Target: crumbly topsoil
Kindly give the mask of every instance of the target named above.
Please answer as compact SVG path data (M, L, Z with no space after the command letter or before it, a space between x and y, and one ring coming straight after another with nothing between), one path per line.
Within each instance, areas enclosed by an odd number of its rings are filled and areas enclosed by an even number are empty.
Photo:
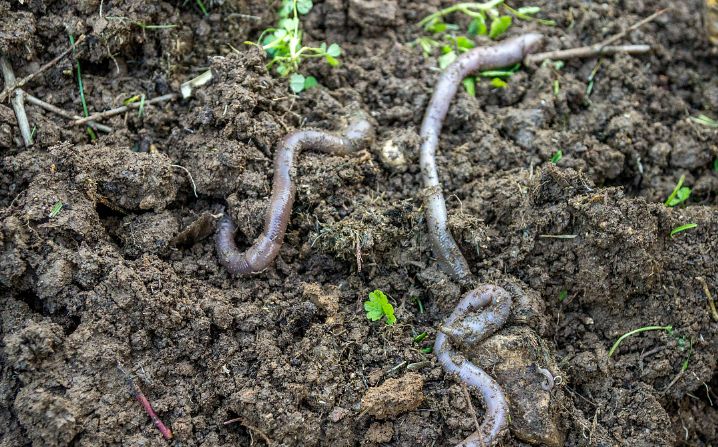
M413 24L448 1L319 0L304 21L308 41L339 42L345 51L338 69L312 62L303 66L322 86L295 96L264 68L263 54L243 44L273 22L274 9L262 0L209 1L205 18L193 2L0 1L0 52L7 54L20 79L68 47L68 34L88 36L79 56L89 109L103 111L140 92L150 98L177 90L181 82L211 67L217 77L189 100L165 103L109 119L115 131L90 143L86 131L28 104L27 111L36 132L33 148L22 149L11 105L0 103L0 446L223 445L344 446L355 445L452 446L473 432L476 426L463 389L422 348L431 345L437 327L461 297L461 290L433 262L422 214L417 130L437 76L436 63L410 44L420 33ZM548 50L595 43L667 5L674 10L629 36L628 42L652 44L652 54L603 58L588 96L586 80L598 64L592 60L521 70L501 90L481 81L474 99L461 90L452 105L441 140L438 168L446 190L452 231L480 280L507 287L515 297L510 324L475 350L463 353L495 376L511 400L512 429L501 445L638 446L705 446L718 444L718 321L712 320L700 279L718 296L718 175L712 167L718 153L718 131L687 119L693 115L718 113L718 52L707 43L698 24L701 1L536 1L545 16L558 21L554 29L520 22L511 33L537 29L546 34ZM371 151L356 158L303 153L297 167L297 199L280 257L265 273L232 278L218 265L210 235L217 215L229 212L239 224L238 242L245 247L259 234L270 188L274 144L287 132L305 126L336 131L347 107L358 104L376 121L378 138ZM33 95L76 113L81 109L71 58L66 58L25 87ZM366 320L361 303L377 287L391 297L398 323L392 327ZM118 365L129 371L175 437L166 443L132 395ZM682 174L693 191L687 203L672 209L662 204ZM622 333L647 325L672 326L672 331L650 331L627 338L610 359L607 351ZM561 378L550 391L538 367ZM672 238L671 230L688 222L699 225ZM171 29L143 29L140 24L175 24ZM471 402L481 422L483 406L475 395ZM549 158L560 148L564 156L554 167ZM411 340L424 331L429 335L421 344ZM49 217L55 203L63 202L61 212Z

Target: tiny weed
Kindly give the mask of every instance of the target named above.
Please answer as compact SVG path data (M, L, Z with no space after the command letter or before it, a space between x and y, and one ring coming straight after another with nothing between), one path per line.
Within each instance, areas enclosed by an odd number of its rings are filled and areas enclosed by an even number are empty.
M433 352L433 348L431 347L424 347L426 348L422 348L421 351L422 352L426 354L431 354Z
M551 163L555 165L561 160L563 156L563 152L559 149L553 154L550 160Z
M559 302L561 302L565 301L568 296L568 294L567 290L561 290L559 294Z
M424 307L422 302L420 298L417 297L413 297L412 299L417 305L419 309L419 313L422 314L424 313Z
M138 117L142 118L144 111L145 100L145 96L146 95L143 94L139 95L135 95L131 97L124 100L123 101L123 105L128 105L139 101L138 113Z
M673 207L685 201L690 197L691 193L691 189L687 187L683 186L685 179L685 175L682 175L679 180L677 184L670 195L665 202L665 205L669 207Z
M195 2L203 14L205 16L209 16L208 11L203 2L201 1L203 0L195 0Z
M714 161L713 166L713 171L718 173L718 159L717 157Z
M289 77L289 86L295 94L317 85L317 80L311 76L305 77L297 72L302 61L311 58L323 58L330 66L334 67L340 64L338 59L342 53L340 46L335 43L328 45L322 42L319 47L303 47L303 33L300 28L299 16L307 14L313 7L312 0L282 0L278 12L279 20L276 27L265 29L261 34L257 43L245 42L245 44L257 45L263 49L269 59L267 69L274 69L277 74L283 77Z
M413 343L419 343L426 339L428 335L428 333L426 332L422 332L413 338Z
M48 217L53 218L57 216L61 211L64 205L61 201L57 201L52 207Z
M713 128L718 128L718 121L715 120L703 114L701 114L695 117L690 117L690 120L702 125Z
M690 223L688 224L682 225L674 229L670 232L670 236L673 238L674 237L678 234L684 231L695 228L699 225L695 223Z
M383 292L377 289L369 294L369 300L364 302L364 308L367 313L366 315L368 320L377 321L386 316L386 325L392 325L397 322L394 313L394 309Z
M560 92L560 81L557 79L553 81L553 92L554 96L558 96Z
M76 59L77 78L80 96L81 101L83 108L83 112L85 117L89 116L89 113L84 93L84 88L81 73L80 62ZM88 126L86 130L91 140L95 140L97 137L93 129ZM75 40L73 35L69 35L70 43L74 48ZM73 55L75 55L75 51L73 47Z
M449 65L457 58L459 54L470 50L476 46L475 37L480 36L486 36L492 39L496 39L503 35L512 25L514 18L525 21L535 21L543 25L554 26L555 22L551 20L544 20L533 17L542 10L537 7L529 6L515 9L505 4L503 0L491 0L484 3L470 2L457 3L427 16L417 24L432 36L421 36L414 41L414 45L420 46L426 58L432 55L437 48L441 51L438 60L439 67L443 69ZM480 73L478 77L491 78L492 87L503 88L507 86L506 79L518 70L518 66L506 71L489 71ZM449 14L458 13L468 16L472 19L464 34L458 25L444 21ZM476 86L476 76L470 76L464 80L463 85L469 95L475 96Z
M34 125L31 132L31 136L30 137L31 141L34 141L35 137L37 133L37 127L38 126Z
M666 331L670 334L674 328L670 326L647 326L636 329L628 332L624 334L615 342L611 348L608 353L608 357L612 356L622 341L626 338L633 335L643 332L648 331L652 331L661 330Z
M685 372L689 367L689 363L692 353L692 339L688 339L688 352L686 357L682 364L681 368L681 372ZM686 346L686 338L681 336L678 340L678 345L681 350L685 350Z

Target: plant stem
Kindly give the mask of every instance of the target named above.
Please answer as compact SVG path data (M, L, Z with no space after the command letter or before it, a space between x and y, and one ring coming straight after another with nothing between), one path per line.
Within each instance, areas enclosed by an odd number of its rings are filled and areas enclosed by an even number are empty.
M504 3L504 0L492 0L485 3L467 2L459 3L438 11L422 19L418 24L419 26L423 26L438 18L448 15L455 12L461 12L473 17L474 17L480 14L476 11L472 11L472 9L480 11L486 11Z
M620 337L612 346L608 353L608 357L610 358L616 350L621 342L626 338L632 335L647 331L663 330L669 332L673 330L673 328L670 324L669 326L647 326L636 329L626 333Z

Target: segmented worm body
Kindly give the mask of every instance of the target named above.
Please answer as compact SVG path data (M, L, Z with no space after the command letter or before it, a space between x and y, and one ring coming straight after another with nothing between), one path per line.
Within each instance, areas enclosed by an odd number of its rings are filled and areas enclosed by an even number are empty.
M475 48L463 54L441 74L425 114L420 133L423 140L420 152L420 163L425 189L424 207L432 249L440 264L457 282L466 287L472 285L475 280L466 260L448 229L446 206L438 175L435 156L439 141L440 132L450 104L462 79L474 71L508 66L522 61L526 55L538 49L542 40L541 34L529 33L502 42L492 47ZM481 369L456 352L451 345L466 346L475 345L502 327L509 317L511 305L511 294L499 287L484 284L466 294L441 328L436 338L434 350L446 373L457 375L461 381L479 391L486 407L486 417L479 430L458 445L468 447L491 446L508 423L508 405L504 394L497 382Z
M463 382L479 391L486 406L486 415L480 429L457 446L473 447L490 446L508 424L508 406L505 395L496 381L480 368L455 351L453 345L465 347L474 346L501 328L509 317L512 300L510 293L500 287L491 285L482 285L465 294L452 313L441 327L435 341L434 350L439 362L447 373L457 375Z
M463 78L475 71L508 66L522 61L526 55L538 49L542 40L542 35L534 33L530 33L508 39L494 46L474 48L460 56L443 71L437 83L422 123L420 134L423 140L420 152L420 163L424 185L426 189L424 203L426 220L433 251L441 266L457 281L463 285L468 285L473 281L473 276L464 257L448 229L446 205L439 180L435 158L442 126L450 104Z
M301 130L287 135L281 142L276 151L274 161L274 173L271 197L269 207L266 213L263 232L250 248L243 253L238 247L234 238L236 230L236 226L230 217L226 215L219 220L215 240L216 247L220 263L232 274L245 274L258 272L266 268L278 255L290 217L296 193L295 177L296 173L295 165L298 155L306 148L334 154L351 154L366 148L373 140L373 127L364 114L358 112L352 119L342 135L338 136L327 132L315 130Z

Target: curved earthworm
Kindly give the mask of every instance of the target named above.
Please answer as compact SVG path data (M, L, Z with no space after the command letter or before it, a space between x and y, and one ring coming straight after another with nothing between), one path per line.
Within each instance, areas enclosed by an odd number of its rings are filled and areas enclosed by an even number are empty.
M549 369L536 366L536 370L542 375L546 378L546 381L542 382L541 386L543 390L549 391L554 388L555 384L555 378Z
M508 424L508 406L505 395L496 381L480 368L453 350L452 344L463 346L476 345L502 327L509 317L512 300L511 294L501 287L490 285L481 285L465 295L442 326L436 337L434 348L438 360L447 373L457 375L463 382L479 391L486 407L486 416L479 430L460 443L456 447L468 447L491 446L500 433Z
M269 206L266 213L263 232L250 248L244 252L240 251L234 239L236 227L231 218L226 215L218 222L215 240L219 261L232 274L242 274L259 272L267 267L278 255L289 220L296 193L295 177L296 173L295 164L301 150L310 149L336 154L350 154L366 148L373 139L373 127L363 113L356 113L353 117L341 136L318 130L302 130L288 134L281 142L275 153L272 192Z
M522 61L526 55L538 49L542 40L542 34L528 33L523 35L509 39L490 47L481 47L475 48L461 55L443 71L437 83L422 123L420 134L423 140L420 152L420 163L424 185L427 191L424 200L426 220L434 254L441 264L456 281L463 285L469 285L473 280L473 276L464 257L448 229L446 206L438 175L435 156L438 145L440 132L450 104L463 78L475 71L508 66Z

